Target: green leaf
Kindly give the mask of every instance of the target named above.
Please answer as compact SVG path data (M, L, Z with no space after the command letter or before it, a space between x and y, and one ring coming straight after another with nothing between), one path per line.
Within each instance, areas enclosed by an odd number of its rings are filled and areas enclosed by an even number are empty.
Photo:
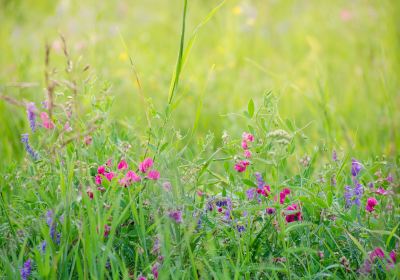
M253 99L250 99L250 100L248 104L248 113L250 118L252 118L254 114L254 103Z
M257 187L257 185L253 182L250 180L246 179L242 179L242 182L246 185L253 187Z

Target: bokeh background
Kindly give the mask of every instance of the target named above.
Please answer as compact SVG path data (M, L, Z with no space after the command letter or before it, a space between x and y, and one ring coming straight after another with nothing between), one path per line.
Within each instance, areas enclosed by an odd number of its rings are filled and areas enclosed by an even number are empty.
M240 135L245 128L245 122L239 115L245 110L250 97L259 105L264 93L270 90L280 98L279 106L282 119L293 119L299 128L308 125L304 132L309 138L308 150L325 140L332 146L357 151L359 156L383 154L397 156L397 148L400 144L400 112L400 0L311 1L280 1L276 0L250 1L229 0L199 32L188 61L183 71L179 94L181 98L180 105L175 113L174 126L184 132L191 127L199 101L204 93L204 106L197 133L201 137L211 131L218 137L225 130L234 135ZM46 42L52 46L52 67L63 69L64 61L59 33L66 38L73 60L83 65L89 64L99 83L110 83L115 101L112 108L112 114L116 121L124 120L134 123L145 132L144 110L129 60L129 55L133 58L146 98L150 98L156 109L161 109L167 100L168 90L178 51L183 0L123 0L119 1L65 0L0 0L0 94L39 104L44 98L44 59ZM25 110L0 100L0 166L20 160L23 155L20 135L28 130ZM187 36L193 33L194 29L220 1L214 0L189 0ZM85 94L101 94L95 92Z

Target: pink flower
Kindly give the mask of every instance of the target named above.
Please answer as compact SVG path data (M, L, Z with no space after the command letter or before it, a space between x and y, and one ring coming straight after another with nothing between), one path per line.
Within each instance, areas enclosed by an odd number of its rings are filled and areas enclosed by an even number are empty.
M106 224L104 227L104 237L108 237L109 234L111 230L111 227L110 226Z
M387 191L381 187L379 187L375 192L376 194L383 195L387 195L388 193L388 191Z
M285 218L288 223L290 223L296 221L300 221L302 220L301 211L297 208L299 208L297 204L293 204L289 206L288 206L286 210L292 212L288 214L287 213Z
M95 183L98 185L101 185L102 181L102 179L101 175L96 175L95 179Z
M286 197L291 193L290 189L286 188L284 189L280 192L280 204L284 204Z
M396 256L397 256L395 251L391 251L389 254L390 258L393 263L396 263Z
M165 181L162 185L162 186L164 189L164 190L169 192L169 190L170 192L172 188L172 184L171 183L167 181L166 183Z
M257 193L262 195L266 197L268 197L270 193L270 187L269 185L265 185L260 189L261 188L257 189Z
M371 197L367 199L366 209L368 212L372 212L376 209L373 208L378 204L378 201L373 197Z
M64 130L67 132L68 132L72 131L72 127L71 127L69 122L67 121L64 126Z
M245 171L247 167L250 163L249 161L241 161L237 163L236 163L234 167L236 171L240 172L240 173Z
M118 170L125 169L129 168L128 167L128 165L126 161L125 160L121 160L118 165Z
M110 181L114 178L115 174L114 172L107 172L109 173L105 173L104 175L108 181Z
M178 210L174 210L169 212L169 217L175 221L177 223L181 223L183 222L182 215L182 211Z
M105 168L102 164L101 166L99 166L97 171L99 175L100 174L103 174L104 176L105 172Z
M248 150L245 150L244 152L244 156L247 158L251 158L252 157L252 153Z
M371 262L372 262L377 258L383 259L385 256L385 254L381 247L377 247L370 253L369 257Z
M45 112L41 112L40 115L40 117L42 121L43 126L47 129L52 129L54 128L54 124L53 123L50 119L47 113Z
M242 135L242 139L245 141L254 142L254 136L250 133L244 132Z
M146 173L148 170L149 169L153 166L153 162L152 158L147 158L142 162L141 162L139 166L139 170L143 173Z
M110 159L108 159L106 163L107 166L110 167L111 167L112 163L112 160Z
M140 275L137 280L147 280L147 278L145 276L141 275Z
M90 188L88 189L87 190L87 194L91 200L92 200L94 196L93 192Z
M128 179L133 182L137 182L141 181L141 177L134 172L134 171L131 170L127 172L126 177Z
M152 180L158 180L160 177L160 173L156 170L152 170L148 172L147 178L148 178Z
M246 140L243 140L241 143L242 148L245 150L249 149L248 148L248 144Z

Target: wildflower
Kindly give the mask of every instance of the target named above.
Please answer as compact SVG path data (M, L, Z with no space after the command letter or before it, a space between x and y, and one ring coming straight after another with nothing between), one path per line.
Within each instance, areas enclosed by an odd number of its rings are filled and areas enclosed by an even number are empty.
M309 164L311 160L311 158L307 155L305 155L301 160L300 158L300 163L305 167L307 167Z
M136 279L139 280L147 280L147 278L142 275L138 275L140 276Z
M47 244L48 243L44 240L40 245L40 247L39 247L42 254L44 254L46 250Z
M245 150L249 149L248 148L248 145L246 140L243 140L241 143L242 148Z
M28 259L24 264L22 268L20 270L20 274L22 279L24 280L28 279L31 273L32 265L32 260L30 259Z
M153 246L151 250L151 253L154 255L158 255L160 252L160 247L161 249L160 242L160 241L158 237L157 236L154 240Z
M148 170L153 166L153 162L152 158L147 158L142 162L141 162L139 166L139 170L143 173L147 173Z
M96 175L95 178L95 182L97 185L101 185L102 181L102 179L101 175Z
M109 173L105 173L104 175L108 181L110 181L115 177L115 173L113 172L107 172Z
M387 191L381 187L380 187L374 192L380 195L387 195L388 193L388 191Z
M264 197L268 197L270 192L270 186L268 185L263 186L261 189L257 189L257 193L263 195Z
M334 175L332 176L330 181L332 186L336 186L337 182L336 180L336 176Z
M393 263L396 263L396 258L397 256L395 251L394 250L389 253L390 258Z
M110 159L108 159L106 163L106 166L111 167L112 163L112 160Z
M342 256L339 260L339 261L344 267L347 272L350 272L351 271L350 267L350 263L346 257L344 256Z
M91 200L93 199L94 195L93 191L89 188L88 187L86 194L87 192L87 194Z
M151 271L154 277L154 279L158 279L159 274L158 269L160 265L160 264L156 262L153 266L152 265Z
M291 193L290 189L286 188L284 188L280 193L279 195L280 199L280 204L284 204L286 197Z
M324 258L324 252L322 251L318 251L318 255L321 260Z
M242 140L250 142L254 142L254 136L250 133L244 132L242 135Z
M49 227L53 224L53 212L52 210L48 210L46 214L46 222Z
M180 210L174 210L169 212L169 217L175 221L175 222L179 224L183 222L182 215L182 211Z
M118 170L125 169L129 168L128 167L128 165L126 161L125 160L121 160L118 165Z
M170 190L171 192L172 187L171 183L167 181L168 182L164 182L162 185L162 186L164 189L164 190L169 192Z
M67 121L64 126L64 131L68 132L72 131L72 127L71 127L69 122Z
M376 209L373 208L378 204L378 201L373 197L371 197L367 199L366 210L371 213L372 212Z
M148 179L153 180L158 180L160 177L160 173L156 170L153 170L149 171L149 172L147 176Z
M32 132L34 132L36 127L36 115L35 113L37 109L36 108L35 104L32 102L30 102L26 104L26 110L28 119L30 124L30 129L31 127Z
M267 208L266 211L268 215L273 215L276 211L276 209L274 208Z
M129 180L133 182L139 182L141 179L142 178L133 171L131 170L127 172L126 177Z
M366 274L370 273L372 268L373 263L378 259L383 260L381 261L386 260L387 263L386 268L387 270L393 268L394 265L396 261L396 253L392 250L389 254L389 258L385 258L385 253L382 248L378 247L377 247L372 251L370 253L368 259L366 259L363 265L360 269L360 272Z
M240 223L238 223L236 227L238 232L241 233L244 231L245 231L245 226Z
M345 186L345 191L344 195L346 203L346 207L350 207L355 204L355 205L360 206L361 202L361 198L363 193L363 186L356 180L354 180L354 188L353 188L350 186Z
M301 212L297 204L293 204L289 206L288 206L286 210L291 212L287 214L286 215L285 220L289 223L296 221L301 221L302 219Z
M236 171L238 171L240 173L245 171L247 167L250 163L251 162L247 161L243 160L244 161L241 161L235 164L235 167L234 167Z
M333 150L332 155L332 159L333 161L337 161L337 154L336 150Z
M89 146L90 145L92 144L93 140L91 136L88 135L84 137L84 141L85 145Z
M393 183L394 180L392 175L393 174L389 173L386 179L387 182L392 183Z
M54 128L54 124L50 119L47 113L45 112L41 112L40 115L40 117L42 121L42 125L47 129L52 129Z
M361 163L357 161L357 160L353 158L352 160L351 171L351 172L354 177L358 175L362 168L362 167Z
M21 142L24 144L25 148L25 149L30 156L31 156L33 160L37 160L38 158L38 154L32 148L29 143L29 135L27 134L22 134Z
M256 190L255 188L251 188L246 191L246 196L248 200L253 200L255 197Z
M102 164L101 166L99 166L97 170L98 174L103 174L104 176L105 172L105 168Z
M104 237L108 237L111 230L111 227L110 226L106 224L104 227Z

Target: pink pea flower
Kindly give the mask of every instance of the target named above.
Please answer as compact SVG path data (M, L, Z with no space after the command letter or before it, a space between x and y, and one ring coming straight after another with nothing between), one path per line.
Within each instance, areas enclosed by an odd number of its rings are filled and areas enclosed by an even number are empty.
M397 255L395 251L394 250L389 253L390 258L393 263L396 263L396 259Z
M87 190L87 194L91 200L93 199L94 195L93 191L89 188Z
M156 262L152 267L151 270L153 275L155 279L158 279L159 275L159 271L158 271L160 264Z
M286 197L291 193L290 189L286 188L284 188L280 193L280 204L284 204Z
M128 165L126 161L125 160L121 160L118 165L118 170L125 169L129 168L128 167Z
M106 166L111 167L112 163L112 160L110 159L108 159L106 163Z
M381 187L379 187L375 192L376 194L383 195L387 195L388 193L388 191L387 191Z
M252 156L252 154L250 150L245 150L244 152L244 156L247 158L251 158Z
M296 221L301 221L302 219L301 212L297 204L293 204L289 206L288 206L286 210L291 212L290 214L286 214L285 220L289 223Z
M134 171L131 170L127 172L126 177L129 180L133 182L137 182L141 181L141 177L134 172Z
M41 112L40 115L40 117L42 121L43 126L47 129L52 129L54 128L54 124L53 123L50 119L47 113L45 112Z
M146 173L153 165L153 159L151 158L147 158L142 162L141 162L139 166L139 170L143 173Z
M376 209L373 208L378 204L378 201L373 197L371 197L367 199L366 209L368 212L372 212Z
M108 237L109 234L111 230L111 227L110 226L106 224L104 227L104 237Z
M103 174L104 176L105 172L105 168L102 164L101 166L99 166L97 170L98 174Z
M145 276L141 275L136 279L139 280L147 280L147 278Z
M105 173L104 175L108 181L110 181L115 177L115 173L113 172L107 172L109 173Z
M245 150L247 150L249 148L248 145L247 141L245 140L244 139L241 143L242 148Z
M258 188L257 191L257 193L263 195L264 197L268 197L270 193L270 187L269 185L264 185L262 188Z
M241 161L235 164L234 168L236 168L234 169L240 173L245 171L247 167L250 163L249 161L244 160L242 161Z
M242 139L245 141L254 142L254 136L250 133L244 132L242 135Z
M183 220L182 217L182 211L178 210L174 210L169 212L169 217L175 221L175 222L179 224L180 222L181 224Z
M156 170L152 170L148 172L147 178L148 178L152 180L158 180L160 177L160 173Z
M71 127L69 122L67 121L64 126L64 131L68 132L72 131L72 127Z
M95 178L95 182L97 185L101 185L102 181L102 179L101 175L96 175Z

